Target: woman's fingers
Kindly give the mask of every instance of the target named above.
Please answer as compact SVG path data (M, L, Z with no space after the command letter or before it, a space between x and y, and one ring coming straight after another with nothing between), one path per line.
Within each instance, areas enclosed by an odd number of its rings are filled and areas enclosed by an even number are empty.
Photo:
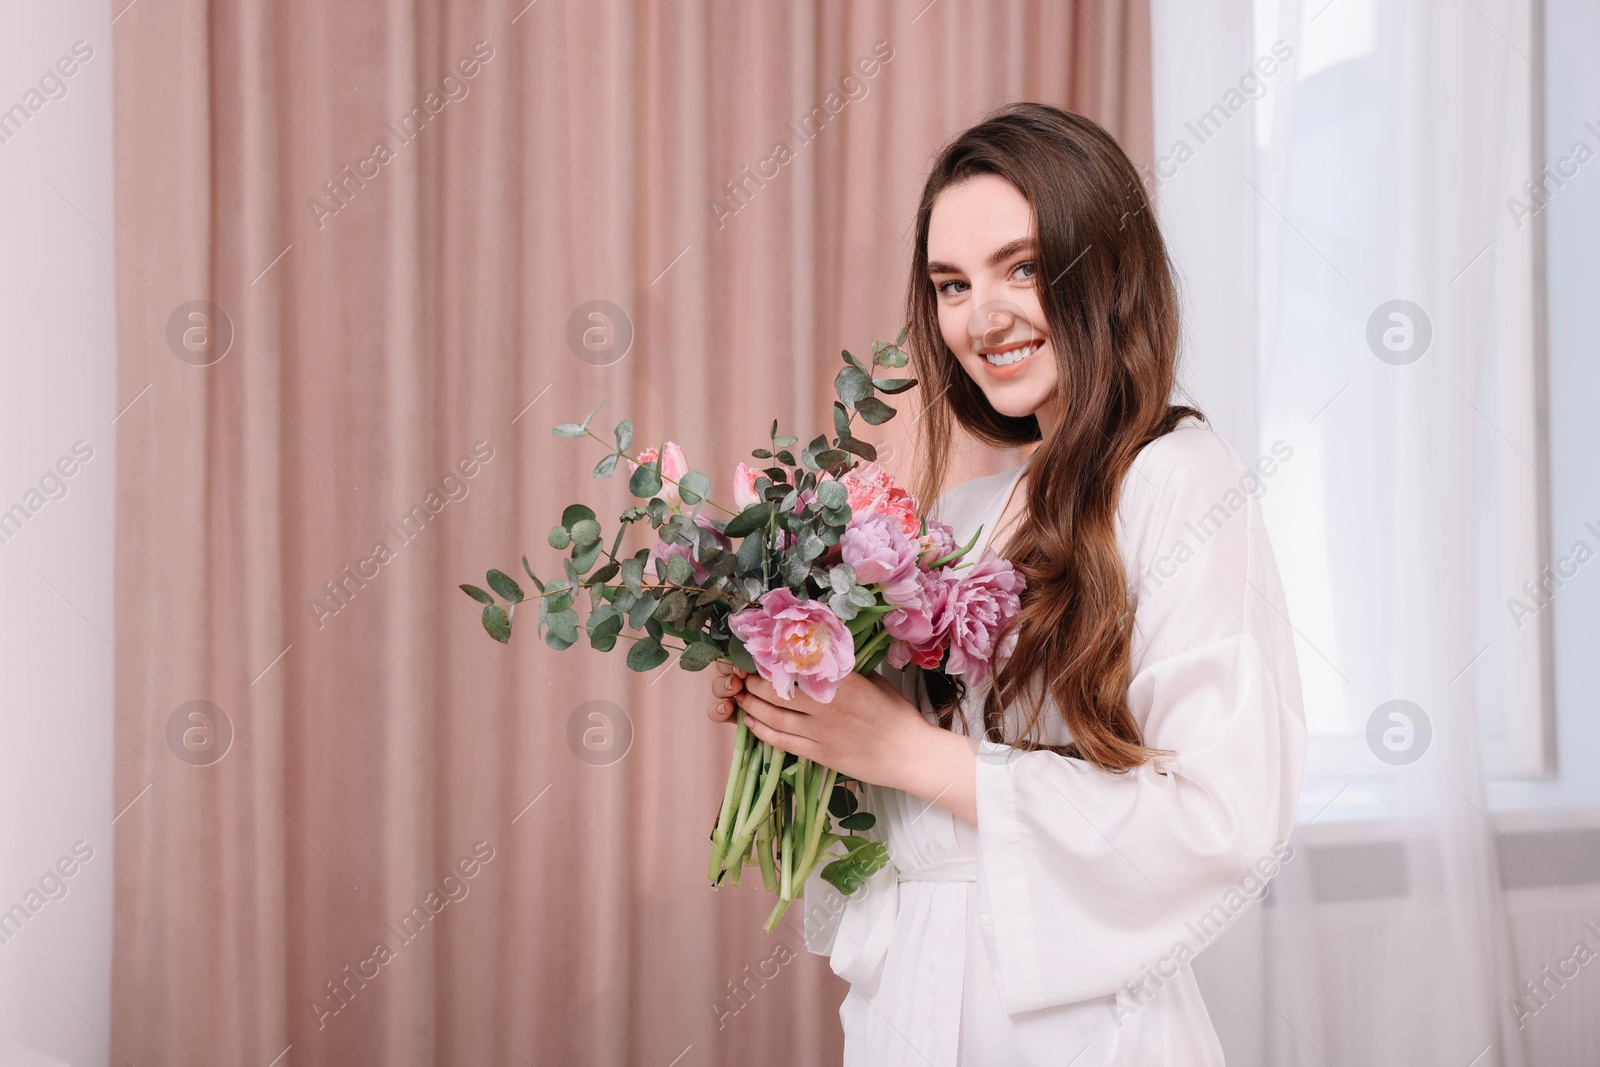
M725 659L712 662L713 675L709 684L714 701L708 706L708 716L714 721L734 722L735 699L745 692L747 675Z
M714 721L733 721L734 703L730 700L718 700L711 703L708 709L708 716Z
M714 696L723 697L732 697L743 691L746 674L739 670L726 660L717 660L712 663L713 673L711 688Z
M745 711L748 719L752 717L773 729L782 731L787 735L803 735L807 730L807 722L808 716L804 713L779 706L747 692L740 697L738 703Z
M787 731L784 727L800 725L805 716L800 713L788 711L747 695L739 702L746 712L745 721L754 736L798 757L813 759L817 758L817 752L810 739Z

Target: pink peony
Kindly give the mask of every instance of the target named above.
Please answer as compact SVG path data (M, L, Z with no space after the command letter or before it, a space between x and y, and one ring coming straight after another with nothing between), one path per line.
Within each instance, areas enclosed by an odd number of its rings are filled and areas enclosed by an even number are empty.
M905 534L892 518L881 514L868 512L853 516L839 541L841 559L854 569L857 582L864 586L880 586L887 602L897 606L913 601L920 594L918 558L921 548L919 542Z
M761 501L755 487L756 478L763 476L763 471L739 463L734 473L733 498L736 509L742 510Z
M887 659L892 667L903 668L910 662L926 669L937 668L944 655L946 640L939 623L952 584L939 574L919 569L916 573L918 596L884 616L884 626L892 638Z
M763 596L760 603L728 617L730 631L744 643L762 676L774 685L784 700L792 699L796 682L804 693L820 703L831 702L838 683L855 668L853 638L838 617L825 603L799 599L787 588L777 588Z
M972 682L981 681L989 672L1000 651L1009 654L1015 643L1008 639L1003 646L997 644L1001 634L1020 611L1020 595L1026 583L1010 562L988 550L975 565L963 572L945 568L945 576L954 579L936 624L949 641L948 673L964 675Z
M690 546L658 540L651 547L651 560L658 558L668 561L674 556L682 556L690 562L695 583L704 583L709 576L709 572L703 564L694 558L694 549ZM703 514L696 514L695 524L707 530L714 530L711 520ZM715 539L718 545L725 550L731 549L733 543L722 534L716 534Z
M661 451L652 446L638 453L637 462L629 461L630 474L641 465L652 463L661 455L661 473L663 486L659 496L674 510L680 509L682 504L678 484L689 470L685 454L679 445L669 440Z

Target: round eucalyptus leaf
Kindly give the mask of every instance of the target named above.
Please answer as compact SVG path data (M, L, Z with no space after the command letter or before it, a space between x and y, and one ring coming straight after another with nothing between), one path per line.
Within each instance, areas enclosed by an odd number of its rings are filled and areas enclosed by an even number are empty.
M561 525L569 529L582 520L594 520L596 516L593 510L585 505L573 504L566 507L562 512Z
M657 640L645 638L636 642L628 653L626 663L632 671L643 673L651 670L665 662L670 656Z
M710 478L702 472L696 471L689 471L680 480L679 486L680 496L685 503L692 505L706 499L710 492L711 484Z
M520 602L524 597L523 592L518 584L508 575L497 569L493 569L487 572L486 578L488 586L506 600L513 603Z
M651 466L647 464L642 464L634 471L629 482L629 491L633 496L647 499L653 497L662 490L663 482L658 472Z

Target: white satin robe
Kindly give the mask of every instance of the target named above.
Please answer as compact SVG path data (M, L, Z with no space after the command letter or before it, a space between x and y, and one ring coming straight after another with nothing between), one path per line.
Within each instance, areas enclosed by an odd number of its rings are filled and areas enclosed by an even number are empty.
M1116 776L1064 756L981 741L976 769L977 827L903 791L868 785L863 807L880 819L868 836L887 842L891 863L846 899L814 873L806 885L805 943L852 985L839 1011L845 1034L844 1067L1222 1065L1223 1055L1187 960L1260 894L1294 819L1306 741L1299 678L1280 581L1256 501L1262 487L1211 429L1189 421L1141 450L1122 486L1116 532L1135 609L1129 701L1147 745L1176 752L1176 758ZM942 497L937 509L963 545L981 524L986 541L1024 467L957 485ZM971 690L963 706L970 736L980 736L984 685ZM899 676L904 691L932 716L914 668ZM1066 728L1047 706L1047 740L1064 744Z

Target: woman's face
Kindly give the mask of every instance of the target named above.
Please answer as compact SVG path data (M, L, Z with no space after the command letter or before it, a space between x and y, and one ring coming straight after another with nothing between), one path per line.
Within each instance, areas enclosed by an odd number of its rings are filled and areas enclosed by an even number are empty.
M996 411L1011 418L1038 414L1054 400L1059 372L1039 298L1036 236L1032 207L1014 184L996 175L980 175L945 190L936 200L929 220L928 259L930 280L936 290L939 324L944 341Z

